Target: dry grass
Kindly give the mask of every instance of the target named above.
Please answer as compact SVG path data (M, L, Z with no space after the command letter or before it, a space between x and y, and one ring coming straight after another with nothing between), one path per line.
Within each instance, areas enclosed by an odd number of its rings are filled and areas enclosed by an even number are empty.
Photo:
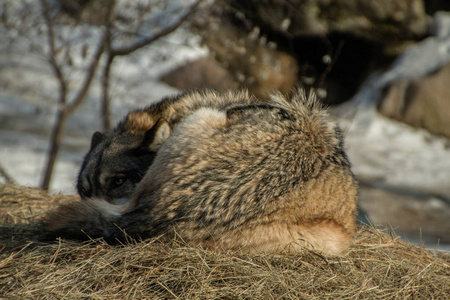
M373 228L364 227L359 230L354 244L345 255L337 257L324 257L317 253L308 251L297 255L278 255L212 252L188 247L176 241L168 245L155 240L147 241L120 246L110 246L98 241L83 244L67 241L50 244L38 243L39 230L34 224L37 217L47 208L73 197L51 196L39 191L14 185L0 185L0 217L5 220L0 229L0 298L85 298L102 299L106 298L189 299L394 299L414 298L419 299L447 299L450 294L450 257L448 253L433 253L425 249L411 245Z

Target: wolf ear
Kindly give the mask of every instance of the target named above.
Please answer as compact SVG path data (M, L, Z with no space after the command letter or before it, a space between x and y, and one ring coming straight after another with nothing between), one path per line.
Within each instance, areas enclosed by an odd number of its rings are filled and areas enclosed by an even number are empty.
M170 135L171 134L171 130L170 126L166 120L162 118L158 120L158 121L151 129L146 132L144 140L144 146L151 151L157 152L161 147L162 145Z
M101 132L97 131L92 135L91 140L91 144L90 149L92 149L96 147L102 140L104 135Z

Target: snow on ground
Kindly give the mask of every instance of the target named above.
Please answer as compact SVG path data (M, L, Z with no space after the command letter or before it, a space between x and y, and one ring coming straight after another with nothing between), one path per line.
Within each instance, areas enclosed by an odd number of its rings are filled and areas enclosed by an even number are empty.
M375 113L368 128L364 131L348 131L346 138L346 148L352 162L354 172L362 179L386 184L390 186L440 195L450 199L450 141L446 139L431 134L424 130L415 128L387 118L379 114Z

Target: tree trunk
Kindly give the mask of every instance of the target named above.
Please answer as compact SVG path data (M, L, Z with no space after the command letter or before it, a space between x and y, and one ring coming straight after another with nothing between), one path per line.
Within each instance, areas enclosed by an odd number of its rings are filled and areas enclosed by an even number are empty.
M56 117L54 126L52 127L52 131L51 135L49 148L46 165L44 169L44 175L42 181L41 188L46 191L48 191L54 167L59 150L62 138L62 134L64 131L65 124L67 117L65 112L65 108L59 108Z
M102 128L103 132L108 132L111 128L111 120L110 103L109 86L111 65L113 61L114 57L109 53L108 53L103 72L101 80L102 80L102 103L101 112Z

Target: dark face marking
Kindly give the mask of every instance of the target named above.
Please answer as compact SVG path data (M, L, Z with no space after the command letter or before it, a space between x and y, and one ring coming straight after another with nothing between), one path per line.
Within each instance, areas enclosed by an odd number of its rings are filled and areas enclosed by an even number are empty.
M156 153L140 146L132 148L129 144L109 143L105 140L98 144L87 153L84 160L78 177L77 188L78 192L82 199L97 197L104 198L111 203L124 202L129 198L134 191L137 184L141 181L149 166L153 163Z
M165 119L161 118L149 129L136 130L136 127L128 128L126 124L130 123L134 126L143 122L138 122L143 114L128 114L126 123L119 123L118 127L107 136L98 132L94 133L91 140L91 148L85 157L78 177L77 188L78 192L83 199L95 197L102 197L113 203L118 201L123 202L131 196L137 184L141 181L147 170L152 163L159 149L171 133L171 129L168 123ZM139 119L134 121L133 116Z

